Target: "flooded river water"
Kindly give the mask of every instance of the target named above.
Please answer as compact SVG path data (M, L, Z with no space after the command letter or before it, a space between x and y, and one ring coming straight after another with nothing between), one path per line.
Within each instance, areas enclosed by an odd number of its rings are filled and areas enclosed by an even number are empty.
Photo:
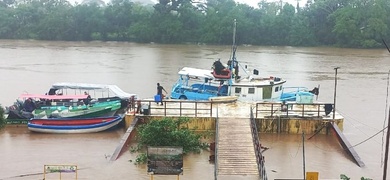
M344 126L344 133L359 155L366 166L362 168L358 167L337 142L334 136L318 135L305 142L306 171L318 171L321 179L338 179L343 173L357 180L362 176L380 180L382 176L382 133L363 143L359 144L382 129L386 114L387 80L390 64L390 55L385 49L373 50L326 48L264 47L254 46L239 46L237 53L238 60L242 63L258 69L261 75L267 76L281 77L287 80L286 86L305 86L311 88L321 85L318 101L333 103L335 67L341 67L338 71L337 98L336 109L345 117ZM142 98L150 98L155 94L157 81L168 91L176 81L178 69L185 66L210 69L213 61L219 58L225 62L230 56L230 46L165 45L106 42L61 42L0 40L0 75L1 87L0 105L5 106L11 105L19 95L25 92L36 94L47 92L51 84L57 82L79 82L117 85L125 91L138 94ZM145 167L134 165L135 154L125 153L115 162L109 162L109 157L114 151L125 131L121 129L101 133L64 135L31 133L24 127L8 127L0 131L0 179L43 179L43 166L54 164L74 164L78 166L78 179L104 180L117 179L149 179ZM278 134L260 134L261 142L270 149L264 152L268 179L303 178L302 147L302 135ZM184 165L184 174L180 179L214 179L214 165L208 162L209 151L185 156ZM175 179L170 176L155 176L156 180Z

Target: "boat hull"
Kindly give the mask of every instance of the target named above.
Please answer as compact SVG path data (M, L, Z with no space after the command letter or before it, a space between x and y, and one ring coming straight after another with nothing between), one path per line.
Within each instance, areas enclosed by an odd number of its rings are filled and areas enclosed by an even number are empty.
M113 116L111 117L87 118L64 118L42 119L31 119L28 124L28 128L30 131L44 133L89 133L100 132L111 128L119 124L124 117L118 116Z

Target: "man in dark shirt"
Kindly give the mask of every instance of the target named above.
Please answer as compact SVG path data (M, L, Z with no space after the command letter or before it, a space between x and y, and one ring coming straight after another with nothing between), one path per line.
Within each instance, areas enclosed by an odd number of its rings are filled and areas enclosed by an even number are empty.
M163 90L166 94L167 93L165 89L158 83L157 84L157 95L161 96L160 97L160 101L161 105L163 105L163 101L161 100L163 100L163 96L162 92Z
M91 96L86 92L84 92L84 95L87 95L87 98L83 100L83 101L85 105L89 105L91 100L92 100Z
M36 107L35 108L35 103L33 102L31 98L29 98L24 102L23 107L23 109L28 112L30 112L34 111Z

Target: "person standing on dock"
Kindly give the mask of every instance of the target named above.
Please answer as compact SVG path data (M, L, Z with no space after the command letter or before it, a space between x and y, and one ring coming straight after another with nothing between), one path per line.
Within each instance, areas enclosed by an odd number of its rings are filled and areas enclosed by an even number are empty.
M161 86L158 82L157 84L157 95L161 96L160 97L160 102L162 106L163 104L163 100L162 102L163 98L163 94L162 92L163 90L166 94L167 93L165 89L164 90L163 86Z

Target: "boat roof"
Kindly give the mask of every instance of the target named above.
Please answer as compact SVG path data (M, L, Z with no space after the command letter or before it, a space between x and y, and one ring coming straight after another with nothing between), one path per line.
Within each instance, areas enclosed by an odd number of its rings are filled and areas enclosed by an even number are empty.
M47 95L31 94L22 94L18 97L23 98L36 98L52 100L69 99L85 99L89 96L87 95Z
M138 95L125 92L117 86L116 85L100 84L79 83L64 82L58 82L60 83L56 83L52 84L52 88L57 89L69 89L88 90L107 90L111 91L117 96L121 98L129 98L132 96L138 97L136 96Z
M185 75L199 77L211 79L214 79L214 76L212 75L212 71L210 70L201 69L186 67L182 68L178 73L180 75Z

